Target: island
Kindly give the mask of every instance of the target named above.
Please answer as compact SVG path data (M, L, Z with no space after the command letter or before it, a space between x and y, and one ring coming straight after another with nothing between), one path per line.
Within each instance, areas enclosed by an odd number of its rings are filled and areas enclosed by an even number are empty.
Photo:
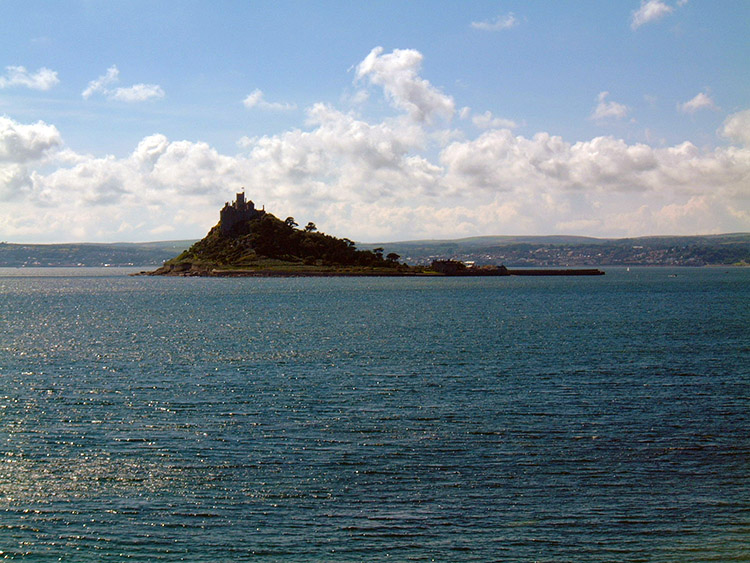
M309 222L301 228L292 216L282 220L262 208L258 210L252 201L246 200L244 192L238 192L233 202L227 202L221 210L219 223L212 228L205 237L177 256L165 262L160 268L150 272L143 271L136 275L236 277L261 276L275 277L296 276L499 276L522 275L603 275L603 271L592 269L564 270L510 270L503 265L475 266L452 260L434 260L430 266L413 266L399 262L400 256L393 252L384 255L384 249L380 247L369 250L359 250L351 239L339 238L318 231L314 223Z

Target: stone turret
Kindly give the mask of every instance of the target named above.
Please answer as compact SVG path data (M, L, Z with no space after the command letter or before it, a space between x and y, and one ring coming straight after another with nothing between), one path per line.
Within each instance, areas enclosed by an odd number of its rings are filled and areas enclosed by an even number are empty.
M250 200L246 201L244 192L236 193L236 200L232 203L227 202L220 212L220 230L223 235L240 234L246 234L247 229L240 227L247 222L260 217L265 211L255 209L254 203Z

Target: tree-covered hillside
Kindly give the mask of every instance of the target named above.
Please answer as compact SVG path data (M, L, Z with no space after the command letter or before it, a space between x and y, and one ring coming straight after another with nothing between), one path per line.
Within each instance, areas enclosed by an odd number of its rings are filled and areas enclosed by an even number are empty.
M382 247L371 250L358 250L351 240L338 238L318 232L314 224L309 222L304 228L300 228L291 216L283 221L269 213L264 213L260 217L247 221L227 234L220 223L211 229L207 236L176 257L166 262L165 269L169 271L184 270L188 267L195 271L217 268L322 267L386 268L391 269L402 267L398 262L399 256L392 253L384 257Z

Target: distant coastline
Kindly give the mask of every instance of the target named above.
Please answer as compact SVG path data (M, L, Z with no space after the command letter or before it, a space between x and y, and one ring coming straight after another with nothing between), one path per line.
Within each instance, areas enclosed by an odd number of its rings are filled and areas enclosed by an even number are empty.
M697 236L670 236L611 239L569 236L489 236L450 240L405 241L388 243L388 248L399 254L404 262L411 265L426 265L435 259L452 259L480 265L502 263L509 268L550 268L632 266L715 266L730 267L750 265L750 233ZM191 246L197 240L178 240L132 243L96 243L28 244L0 242L0 267L95 267L116 266L155 268ZM385 246L385 243L359 243L359 249L372 249Z

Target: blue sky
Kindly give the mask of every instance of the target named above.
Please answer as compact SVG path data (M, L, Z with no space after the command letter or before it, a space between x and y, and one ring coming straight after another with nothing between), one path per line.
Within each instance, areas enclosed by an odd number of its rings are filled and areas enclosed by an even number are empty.
M199 238L218 220L218 208L242 187L256 203L279 215L316 222L321 230L367 242L496 234L580 234L600 237L750 231L750 5L747 1L623 0L616 2L123 2L0 2L0 239L12 242L105 241Z

